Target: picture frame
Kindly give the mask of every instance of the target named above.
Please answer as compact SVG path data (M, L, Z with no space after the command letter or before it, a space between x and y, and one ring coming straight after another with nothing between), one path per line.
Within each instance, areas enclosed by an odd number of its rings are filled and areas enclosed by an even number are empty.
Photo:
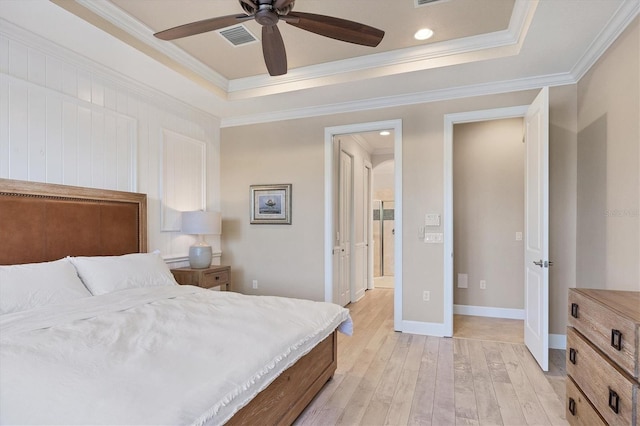
M273 184L271 185L250 185L251 205L250 224L281 224L290 225L292 209L291 196L292 184Z

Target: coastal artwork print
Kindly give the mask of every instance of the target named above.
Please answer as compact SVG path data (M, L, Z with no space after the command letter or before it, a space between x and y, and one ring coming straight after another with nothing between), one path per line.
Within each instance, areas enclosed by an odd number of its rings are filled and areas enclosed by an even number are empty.
M251 224L291 224L291 184L277 184L275 185L251 185Z

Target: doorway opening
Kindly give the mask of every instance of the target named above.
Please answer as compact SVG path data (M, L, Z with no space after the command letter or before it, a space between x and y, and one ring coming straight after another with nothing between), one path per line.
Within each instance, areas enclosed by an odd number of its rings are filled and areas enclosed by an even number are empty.
M394 323L399 331L401 324L402 277L401 262L402 257L401 244L402 228L401 213L402 199L392 194L401 194L401 120L386 121L325 128L325 296L325 300L340 304L357 301L367 289L375 288L374 270L383 271L383 266L393 279L394 297ZM382 239L374 239L374 233L383 226L392 234L383 245ZM394 218L392 226L377 220L375 210L382 217L392 214ZM375 185L383 180L381 171L387 171L385 188L381 189ZM383 259L378 256L386 250L386 264L382 265ZM344 167L346 157L351 158L351 167ZM380 211L383 200L385 204L384 211Z
M444 312L443 335L453 336L454 249L453 210L453 124L519 117L524 117L525 162L524 217L523 235L524 245L524 343L544 371L548 371L549 347L549 267L551 263L549 259L549 87L543 87L530 105L479 111L475 111L445 115L444 135L445 197L444 215L445 219L444 258Z
M476 338L513 343L524 343L524 247L523 243L525 168L524 119L520 117L454 124L453 133L453 156L454 290L454 337Z
M394 218L395 208L394 210L395 202L392 200L381 200L379 195L374 194L373 206L373 266L374 288L394 288L394 258L393 254L394 244L395 222Z

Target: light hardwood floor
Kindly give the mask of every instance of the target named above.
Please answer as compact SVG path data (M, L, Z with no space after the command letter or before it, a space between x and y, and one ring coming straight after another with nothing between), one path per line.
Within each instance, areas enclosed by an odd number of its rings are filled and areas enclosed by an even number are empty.
M393 289L375 289L368 292L362 300L349 306L354 323L354 335L350 337L339 335L338 368L333 378L294 423L297 425L546 425L566 424L564 412L564 370L561 350L551 354L553 368L546 375L541 371L524 345L464 338L439 338L393 332Z

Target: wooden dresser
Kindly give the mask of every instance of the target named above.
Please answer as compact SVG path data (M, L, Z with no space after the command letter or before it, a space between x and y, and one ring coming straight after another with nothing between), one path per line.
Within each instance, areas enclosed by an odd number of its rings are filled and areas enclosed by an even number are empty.
M639 372L640 292L582 289L569 289L569 317L567 332L567 344L566 417L571 425L594 425L601 424L638 426L638 414Z

